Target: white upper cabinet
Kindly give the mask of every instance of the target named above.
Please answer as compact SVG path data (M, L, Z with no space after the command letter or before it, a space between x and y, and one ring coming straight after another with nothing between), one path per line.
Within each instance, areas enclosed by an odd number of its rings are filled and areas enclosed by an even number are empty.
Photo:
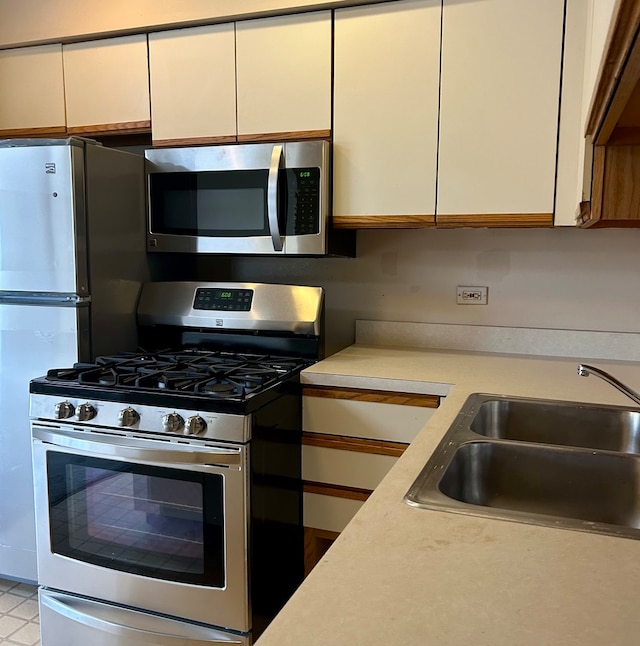
M331 127L331 15L329 11L244 21L236 24L237 87L238 117L238 139L269 137L274 134L290 138L305 136L329 137Z
M34 134L57 134L65 132L65 113L62 56L62 48L60 44L40 46L0 51L0 85L3 89L0 93L0 135L13 136L28 136Z
M334 129L334 222L339 223L344 216L353 216L357 226L402 226L434 224L436 178L441 7L439 0L403 0L388 3L342 9L335 12Z
M184 138L202 142L235 142L236 131L235 31L233 23L223 24L149 34L149 54L152 130L154 144L162 143L166 144L177 143Z
M563 27L564 0L475 0L471 2L444 0L443 9L441 92L437 218L438 226L497 223L551 221L554 205Z
M133 132L149 128L150 119L147 35L136 35L63 45L64 81L67 115L67 126L70 133L113 131Z

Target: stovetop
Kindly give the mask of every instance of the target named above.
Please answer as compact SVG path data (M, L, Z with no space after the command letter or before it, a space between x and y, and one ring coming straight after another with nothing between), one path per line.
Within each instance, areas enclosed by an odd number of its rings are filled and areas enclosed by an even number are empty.
M151 405L213 410L224 412L246 412L263 403L266 394L292 378L313 361L297 357L238 353L224 351L183 348L151 353L127 353L98 357L94 363L75 363L73 367L48 370L46 377L33 380L31 392Z

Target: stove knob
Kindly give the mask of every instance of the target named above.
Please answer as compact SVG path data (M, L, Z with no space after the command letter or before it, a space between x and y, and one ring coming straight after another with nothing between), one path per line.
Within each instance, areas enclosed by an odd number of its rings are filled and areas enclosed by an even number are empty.
M192 416L187 419L185 432L189 435L200 435L205 431L207 427L207 423L202 417L198 416Z
M163 417L163 427L164 431L169 432L180 432L184 427L184 420L179 414L175 413L169 413Z
M96 417L97 413L96 409L92 405L88 403L84 403L77 407L76 416L79 421L88 421Z
M139 422L140 418L139 414L131 407L127 407L120 412L118 418L120 426L132 427Z
M72 417L75 413L75 409L73 405L67 401L56 404L55 409L55 415L57 419L68 419Z

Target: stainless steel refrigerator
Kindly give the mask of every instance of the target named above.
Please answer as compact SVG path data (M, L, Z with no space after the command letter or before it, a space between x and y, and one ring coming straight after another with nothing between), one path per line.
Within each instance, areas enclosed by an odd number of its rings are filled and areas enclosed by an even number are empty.
M143 156L104 147L86 138L10 140L0 141L0 576L35 582L37 577L29 411L29 381L53 368L69 366L76 361L88 361L99 354L136 349L135 312L140 286L146 279L144 161Z

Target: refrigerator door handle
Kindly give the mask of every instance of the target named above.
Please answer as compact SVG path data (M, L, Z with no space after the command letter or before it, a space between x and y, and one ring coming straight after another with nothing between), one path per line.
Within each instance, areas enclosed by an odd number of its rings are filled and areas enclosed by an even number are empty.
M87 305L91 302L90 297L84 297L74 293L27 292L15 291L0 291L0 304L35 305L39 306L72 307Z

